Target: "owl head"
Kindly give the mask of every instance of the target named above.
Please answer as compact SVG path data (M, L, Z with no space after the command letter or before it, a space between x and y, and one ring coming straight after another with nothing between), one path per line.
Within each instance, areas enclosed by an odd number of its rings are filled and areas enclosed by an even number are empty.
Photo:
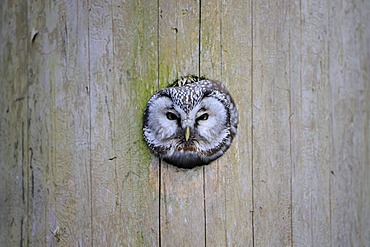
M220 82L194 76L187 76L176 81L173 85L158 92L151 97L148 102L144 113L143 128L143 132L144 138L148 146L154 153L167 162L178 167L187 168L208 164L222 155L229 147L236 133L238 121L238 114L234 103L229 93Z

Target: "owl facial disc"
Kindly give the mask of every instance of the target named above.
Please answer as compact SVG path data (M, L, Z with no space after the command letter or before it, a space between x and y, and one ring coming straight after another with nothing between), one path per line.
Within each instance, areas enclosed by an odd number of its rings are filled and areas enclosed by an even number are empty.
M222 156L230 146L233 139L236 134L238 122L238 113L235 105L229 93L226 89L220 82L194 76L187 76L176 81L172 86L162 89L151 97L148 102L144 111L143 128L143 132L144 138L149 148L158 156L167 162L175 166L183 168L192 168L196 166L205 165Z

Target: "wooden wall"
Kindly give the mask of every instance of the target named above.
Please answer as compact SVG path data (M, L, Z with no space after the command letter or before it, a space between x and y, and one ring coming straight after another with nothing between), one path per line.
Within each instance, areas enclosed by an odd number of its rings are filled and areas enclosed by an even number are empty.
M151 1L95 0L26 1L2 0L0 4L0 87L0 246L294 246L370 246L370 1L352 0L325 1L281 0L244 1L208 0ZM198 74L223 81L232 93L239 109L240 121L237 137L228 153L208 166L187 170L174 168L151 155L143 141L141 129L143 109L149 96L178 77L187 74Z

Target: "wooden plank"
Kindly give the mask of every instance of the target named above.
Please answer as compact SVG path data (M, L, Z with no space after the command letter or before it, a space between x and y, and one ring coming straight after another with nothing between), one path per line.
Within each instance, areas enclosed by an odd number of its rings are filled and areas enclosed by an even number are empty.
M174 80L182 76L189 74L193 74L197 75L199 72L199 1L187 1L183 0L175 3L170 3L163 1L159 1L159 65L160 87L168 86Z
M237 105L239 113L239 120L238 133L233 144L224 158L227 168L225 171L226 191L226 222L227 246L236 246L241 244L245 246L253 246L253 221L252 217L253 209L252 188L253 184L252 169L252 68L252 20L251 22L252 8L251 1L240 1L232 2L224 1L222 7L222 71L222 82L224 80Z
M90 76L90 111L91 121L90 125L91 131L90 143L91 155L91 191L92 195L91 199L92 211L92 243L97 246L104 245L114 246L115 245L121 245L117 228L121 224L117 205L119 205L119 193L120 189L116 184L120 177L116 174L114 157L116 157L114 150L114 94L113 87L114 76L112 72L113 64L113 55L112 6L110 1L89 1L89 44L90 64L89 68Z
M330 120L330 87L328 81L328 40L327 36L328 28L328 5L326 1L305 2L297 1L289 7L291 12L290 45L290 55L291 107L291 145L292 167L292 202L293 208L292 213L293 243L299 246L330 246L330 171L331 149L332 143L329 135L331 127Z
M207 245L214 246L233 246L242 244L246 246L253 246L252 213L253 209L252 196L251 128L252 124L251 115L251 84L251 62L252 40L251 6L250 2L228 2L202 1L201 40L201 73L211 78L220 80L225 83L236 103L239 111L239 118L240 122L237 135L231 147L225 155L205 168L206 237Z
M179 244L186 246L205 246L204 196L203 171L202 167L189 170L179 169L162 161L161 172L160 218L161 246L175 246ZM159 1L160 18L159 19L159 75L162 87L166 86L179 76L190 74L198 74L199 70L199 1L178 1L174 2L164 1Z
M290 142L290 126L289 122L290 112L290 100L289 55L289 1L260 1L253 3L253 120L253 159L254 217L254 245L259 246L291 246L291 173Z
M95 1L90 3L90 54L91 98L91 143L92 161L93 223L94 245L129 246L146 246L157 245L158 239L158 206L159 195L158 166L151 165L150 153L142 139L142 116L146 102L155 85L157 78L157 59L156 55L157 23L157 7L157 3L145 2L127 3L120 1L109 2Z
M1 41L0 56L0 83L1 87L0 94L0 166L0 246L19 246L26 245L27 241L27 216L26 218L28 196L27 163L28 150L27 147L28 142L27 135L27 58L27 44L28 40L27 33L27 14L27 2L22 2L17 4L12 1L2 1L0 4L0 37Z
M370 12L370 1L341 1L335 4L331 3L329 7L330 13L329 71L329 81L331 92L331 119L332 123L331 136L333 146L331 152L331 205L331 246L370 246L370 240L370 154L369 150L370 144L369 118L370 114L370 86L369 82L370 60L370 31L368 27Z
M211 79L220 80L222 79L222 36L222 31L223 31L221 23L222 13L222 1L210 1L202 1L201 4L200 39L200 75L204 76Z
M55 89L54 84L54 74L60 66L58 54L58 44L56 38L56 17L49 7L41 3L28 1L28 27L29 41L28 61L33 61L28 64L29 77L28 75L29 86L28 101L29 109L28 113L29 135L29 207L28 211L29 225L29 234L28 244L34 246L49 246L56 242L50 231L52 231L56 221L56 216L50 209L51 198L54 191L52 171L53 159L53 128L52 123L53 115L53 103ZM48 224L51 222L52 226Z
M90 119L87 113L89 109L88 80L88 66L85 62L88 58L87 33L87 15L88 11L86 3L52 3L48 5L34 2L29 4L29 19L30 49L28 57L29 61L29 79L30 83L29 94L29 153L30 159L29 192L30 206L29 210L30 224L29 242L31 245L44 246L56 245L57 242L68 243L90 244L91 223L90 196L90 166L89 135Z
M51 68L50 74L53 91L52 100L52 143L52 154L51 175L53 190L49 203L49 221L50 231L46 234L53 239L53 245L59 242L66 245L91 245L91 223L90 156L90 104L88 62L88 23L88 8L87 1L66 1L53 5L48 12L49 18L56 22L54 29L57 46L57 51L51 57L55 63ZM51 231L57 232L59 228L59 236L52 236Z
M114 51L113 58L114 88L113 94L114 106L114 145L115 157L114 164L117 175L115 185L119 190L118 206L119 210L116 216L121 219L115 234L120 236L120 246L159 246L159 169L158 158L151 156L142 136L142 117L147 101L158 86L158 39L158 5L156 1L134 1L129 3L120 0L113 2L113 47Z

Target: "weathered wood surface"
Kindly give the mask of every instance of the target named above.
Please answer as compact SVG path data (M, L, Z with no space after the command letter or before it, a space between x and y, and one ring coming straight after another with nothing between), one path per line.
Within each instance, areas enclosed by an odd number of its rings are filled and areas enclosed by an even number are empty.
M0 170L0 245L5 246L19 246L24 244L27 237L28 226L27 226L28 192L29 177L28 176L28 135L27 131L28 127L27 112L28 114L27 89L27 46L28 42L27 27L27 3L17 4L10 0L0 2L0 30L1 34L0 49Z
M151 162L151 158L142 140L141 125L142 114L147 100L156 89L158 60L157 55L157 26L152 24L157 23L157 12L152 10L157 8L157 4L150 1L128 3L124 1L90 1L89 27L90 81L91 150L92 232L92 242L98 246L143 246L158 245L159 187L158 162Z
M331 146L329 163L330 167L330 205L331 241L332 245L355 246L370 246L370 143L370 31L368 25L370 18L370 1L361 2L343 0L337 5L331 2L329 14L329 62L328 74L330 91L330 122L331 131L329 135ZM334 24L339 22L341 25Z
M291 171L290 118L290 97L289 60L289 12L289 1L273 1L267 0L254 3L252 12L253 24L253 72L252 106L253 110L253 134L252 138L253 146L252 155L254 200L254 241L257 246L286 246L291 245L292 236L291 223Z
M292 187L292 215L294 243L301 246L305 245L318 246L335 246L339 244L331 243L330 226L330 188L331 166L330 161L332 156L330 148L331 144L330 136L331 129L330 89L328 73L329 66L328 49L329 35L328 30L329 24L328 1L318 1L312 3L296 1L290 11L291 17L295 24L291 26L291 50L296 52L289 53L290 67L289 76L291 81L290 92L291 115L290 119L291 125L291 131Z
M364 1L238 1L121 1L66 1L49 2L4 0L0 4L1 19L0 82L0 246L273 246L370 246L370 28L370 1ZM178 169L151 155L142 139L141 126L143 109L150 95L178 77L187 74L197 74L224 81L238 106L240 123L237 136L230 150L222 157L208 166L189 170Z

